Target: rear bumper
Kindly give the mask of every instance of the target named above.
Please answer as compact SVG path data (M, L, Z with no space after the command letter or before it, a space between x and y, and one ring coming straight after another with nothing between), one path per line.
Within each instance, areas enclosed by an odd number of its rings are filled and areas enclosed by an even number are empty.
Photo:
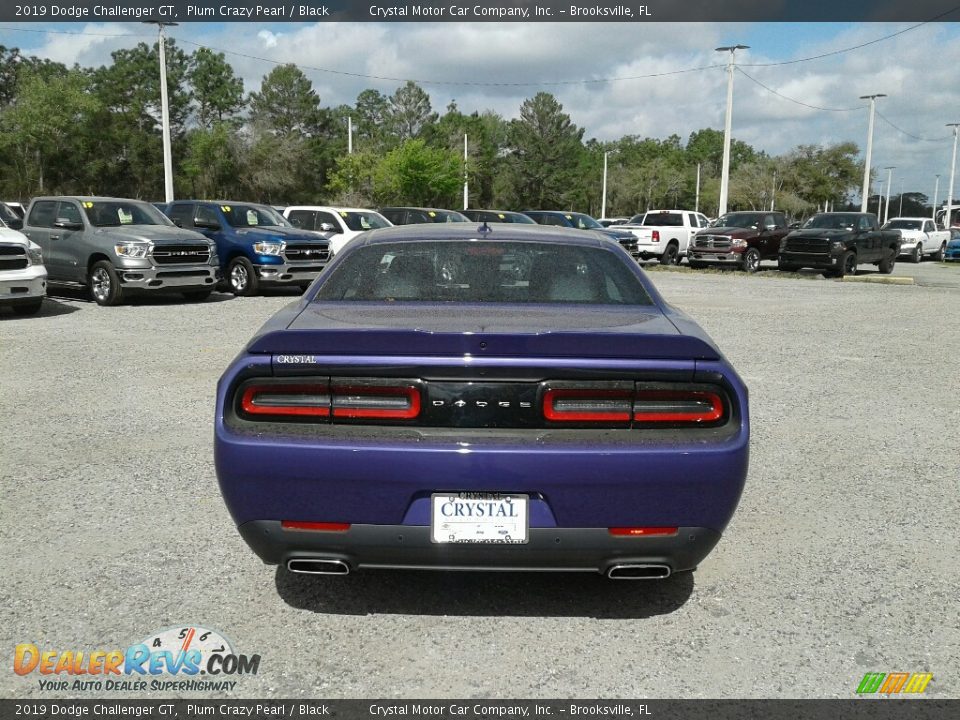
M529 543L502 545L492 544L432 543L429 526L393 525L355 525L345 532L317 532L284 530L279 521L252 521L239 526L240 535L265 563L286 565L292 559L335 559L346 563L351 570L384 568L493 571L584 571L606 573L611 566L619 564L668 565L673 572L695 569L716 545L721 537L718 531L697 527L680 527L676 536L614 537L604 528L530 528Z

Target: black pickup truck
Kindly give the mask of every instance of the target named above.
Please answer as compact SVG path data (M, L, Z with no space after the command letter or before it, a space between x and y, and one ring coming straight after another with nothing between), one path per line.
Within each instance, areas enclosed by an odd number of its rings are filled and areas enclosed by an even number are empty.
M880 230L875 214L870 213L837 212L815 214L800 229L790 232L781 242L778 258L779 270L794 271L802 267L808 267L823 270L825 275L833 277L856 274L857 265L868 263L876 265L881 273L891 273L900 250L901 238L898 230Z

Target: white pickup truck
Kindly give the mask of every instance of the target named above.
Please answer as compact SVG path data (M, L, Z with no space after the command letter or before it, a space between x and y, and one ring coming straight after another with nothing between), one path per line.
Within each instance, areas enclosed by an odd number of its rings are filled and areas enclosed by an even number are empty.
M931 255L936 261L943 259L946 246L950 239L950 232L946 230L938 230L930 218L904 217L891 219L883 225L882 230L900 230L902 240L899 255L907 255L915 263L920 263L924 255Z
M40 311L46 293L47 273L43 260L40 246L30 241L24 234L6 227L0 223L0 307L8 306L18 315L30 315Z
M634 216L628 223L615 226L619 230L631 231L637 239L637 248L635 252L643 261L657 257L660 263L670 265L678 263L685 257L692 238L696 233L709 225L708 218L697 212L681 210L649 210L644 214Z

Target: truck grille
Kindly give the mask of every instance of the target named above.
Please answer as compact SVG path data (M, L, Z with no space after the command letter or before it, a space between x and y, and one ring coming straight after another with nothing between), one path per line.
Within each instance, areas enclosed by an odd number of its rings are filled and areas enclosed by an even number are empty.
M206 264L210 258L210 251L208 246L202 245L167 245L154 247L152 255L155 262L159 265L182 264Z
M828 240L820 238L796 237L798 238L788 238L785 249L789 252L810 253L824 253L828 252L829 244Z
M19 245L0 245L0 271L25 269L28 265L28 260L25 248Z
M638 243L635 237L628 239L621 239L617 242L627 251L631 253L637 252L638 248Z
M724 236L716 236L709 235L705 236L697 237L695 241L695 247L702 248L728 249L731 245L731 238Z
M285 250L285 254L288 260L292 262L308 261L313 262L322 262L329 259L329 247L313 244L299 244L297 245L288 245Z

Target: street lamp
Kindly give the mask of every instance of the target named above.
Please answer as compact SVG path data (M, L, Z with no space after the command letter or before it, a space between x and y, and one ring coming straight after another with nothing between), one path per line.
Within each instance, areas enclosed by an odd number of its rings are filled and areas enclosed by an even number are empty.
M953 135L954 139L951 165L950 170L950 179L948 192L948 196L946 202L946 211L944 225L945 229L952 227L952 202L953 198L955 173L957 150L958 128L960 128L960 123L950 123L945 126L953 128Z
M870 102L867 145L865 159L865 165L862 195L861 212L867 212L867 200L869 193L872 152L875 106L875 102L877 98L886 97L886 94L873 94L875 95L860 96L860 99L868 99Z
M154 24L158 26L158 43L160 70L161 110L164 172L165 200L168 204L174 200L173 185L172 154L171 148L169 110L166 75L165 42L165 35L164 28L178 25L178 23L170 21L142 21L146 24Z
M606 218L607 194L608 155L619 151L615 149L609 151L605 151L603 157L604 161L603 168L602 196L601 211L601 218Z
M939 181L940 175L936 173L935 178L935 188L933 196L932 205L932 219L936 222L936 205L938 197L939 185Z
M886 224L889 214L889 207L890 191L892 183L892 170L896 168L896 166L888 166L883 169L888 170L887 182L887 186L885 204L884 217L882 222Z
M720 193L718 216L724 215L727 211L727 207L729 183L729 174L733 95L734 69L734 59L735 51L749 49L749 46L738 44L734 46L727 46L715 48L716 52L729 52L727 68L728 77L723 154Z

